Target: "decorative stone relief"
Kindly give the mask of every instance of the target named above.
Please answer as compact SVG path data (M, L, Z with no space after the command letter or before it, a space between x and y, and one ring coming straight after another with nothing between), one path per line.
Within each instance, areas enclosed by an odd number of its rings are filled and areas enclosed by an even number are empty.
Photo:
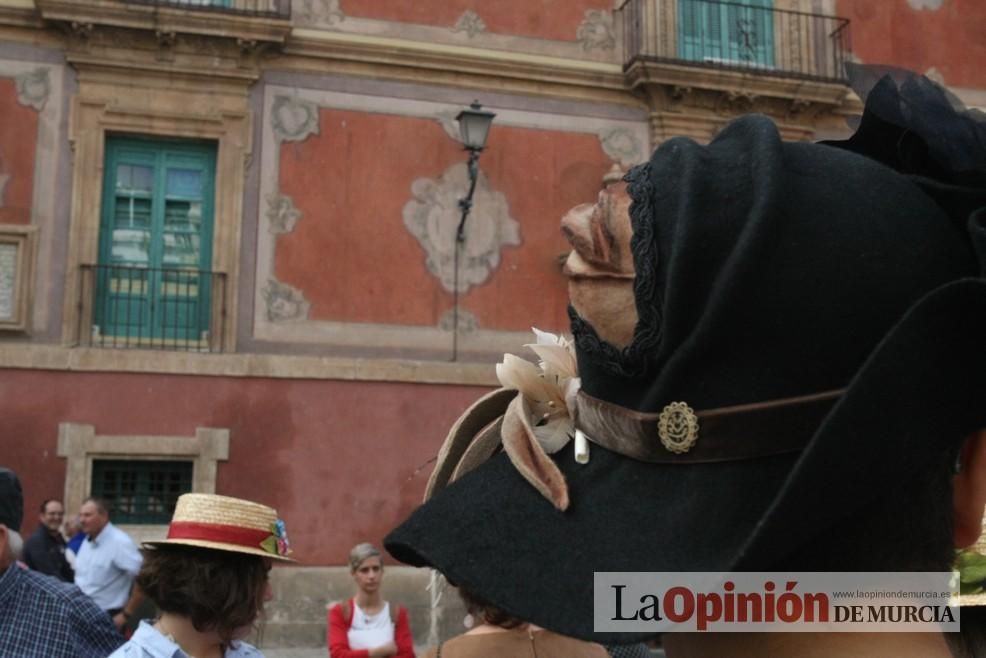
M447 110L436 113L435 118L449 137L456 141L461 143L462 139L458 121L456 120L457 112L451 110Z
M18 101L21 105L32 107L38 111L42 110L50 94L51 88L48 68L38 68L33 71L19 75L15 79L15 83Z
M267 201L268 208L265 216L269 222L268 231L273 234L287 233L292 231L297 221L301 216L301 211L296 208L290 196L278 193L268 196Z
M314 102L302 100L295 96L277 96L274 101L271 112L271 125L276 138L280 141L302 141L310 135L319 133L319 121L318 106Z
M330 26L343 21L345 17L340 7L340 0L295 0L293 12L297 24L308 25L321 25Z
M303 320L307 320L310 309L310 303L304 299L302 291L287 284L279 282L271 277L261 292L267 307L266 315L268 320L272 322Z
M908 4L915 10L922 10L927 9L932 11L936 11L942 7L944 0L908 0Z
M479 326L478 320L474 314L464 308L459 308L457 316L458 334L466 334L473 333L478 330ZM455 313L453 309L448 309L441 317L438 325L441 330L449 332L453 330L453 327L456 322Z
M756 104L759 97L756 93L752 92L735 90L722 91L716 100L715 109L716 112L723 115L737 115L751 112Z
M486 31L487 27L485 23L479 15L474 10L466 10L458 20L452 29L453 32L465 32L469 38L473 38L478 34Z
M604 10L587 10L582 21L577 30L576 39L580 44L583 51L589 51L595 48L602 50L612 50L616 43L615 29L612 14Z
M406 203L402 213L405 226L417 239L426 253L426 267L450 293L454 288L454 261L457 229L461 215L459 200L467 193L469 183L466 163L457 163L446 170L438 180L423 178L415 180L411 187L413 198ZM521 243L519 222L509 216L509 209L505 196L491 188L485 175L480 170L473 200L473 206L465 228L465 240L460 253L458 292L463 293L473 286L482 284L499 265L501 247L516 246Z
M615 162L627 167L643 162L646 158L647 154L644 146L633 132L625 128L616 128L599 134L600 141L604 152Z

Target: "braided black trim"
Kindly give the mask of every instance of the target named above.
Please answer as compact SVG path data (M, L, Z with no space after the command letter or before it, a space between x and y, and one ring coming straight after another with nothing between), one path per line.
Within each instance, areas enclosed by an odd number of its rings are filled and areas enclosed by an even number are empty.
M569 314L573 336L580 351L588 355L610 373L620 376L638 376L646 370L648 362L646 357L660 343L660 308L663 302L658 285L658 253L654 223L653 202L653 187L650 162L633 168L626 175L627 191L631 199L630 216L632 229L631 248L635 266L634 295L637 308L638 320L631 344L621 349L601 339L593 327L577 314L574 308L569 306Z

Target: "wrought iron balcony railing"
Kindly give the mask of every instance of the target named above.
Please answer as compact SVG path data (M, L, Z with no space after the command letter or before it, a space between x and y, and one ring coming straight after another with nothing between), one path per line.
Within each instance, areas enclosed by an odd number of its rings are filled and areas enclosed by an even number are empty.
M226 295L227 281L225 273L183 269L150 268L118 265L82 265L78 305L79 325L78 329L79 345L92 347L152 349L199 352L225 352Z
M624 33L624 71L638 62L664 62L683 65L737 70L776 76L840 82L845 79L845 65L850 51L848 18L776 9L766 5L770 3L753 0L743 3L712 0L627 0L620 8Z
M257 16L277 18L288 18L290 14L290 0L125 0L127 3L179 9L190 9L233 13L248 16Z

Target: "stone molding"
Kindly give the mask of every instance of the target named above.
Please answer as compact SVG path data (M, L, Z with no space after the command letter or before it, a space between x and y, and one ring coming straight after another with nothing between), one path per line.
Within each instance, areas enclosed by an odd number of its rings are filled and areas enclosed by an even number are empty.
M856 106L848 87L840 83L799 80L674 64L651 62L635 62L627 72L628 85L647 100L650 111L651 142L654 147L671 136L686 136L706 143L730 120L741 114L754 112L766 114L774 120L785 139L796 140L811 139L820 128L833 124Z
M286 55L334 61L333 70L342 73L348 69L351 74L379 77L384 69L388 78L410 80L424 84L447 84L457 86L495 87L506 92L551 95L626 104L633 101L626 97L621 63L609 60L611 51L594 50L589 52L606 54L607 61L586 58L579 43L572 42L563 54L534 52L486 43L487 33L478 34L471 40L461 33L456 35L465 41L463 45L405 38L304 28L295 28L284 49ZM300 60L288 64L301 65Z
M267 282L277 279L274 267L279 232L271 223L277 216L261 212L258 218L253 320L253 340L326 347L343 353L357 351L367 355L411 355L417 358L446 359L452 350L449 332L441 328L441 317L429 326L347 322L307 317L300 310L301 299L275 295ZM451 140L457 138L458 128L453 116L463 107L446 102L374 92L359 93L302 87L298 80L283 84L266 84L264 90L259 198L268 199L279 194L280 140L270 120L276 100L286 96L318 108L377 113L420 118L438 122ZM458 199L465 191L465 165L459 162L449 168L458 183L438 180L420 182L410 194L422 197L409 199L410 229L418 235L439 279L447 290L452 289L451 262L454 233L459 220ZM626 150L628 142L639 146L645 158L649 132L644 119L605 118L588 114L565 114L558 111L515 109L489 105L497 114L496 125L590 134L602 141L612 135L609 156L623 159L617 146ZM499 205L504 229L482 239L474 231L481 224L472 217L467 227L467 251L461 253L460 290L488 279L499 258L499 250L489 245L515 244L520 238L513 230L505 198L501 205L481 174L477 192L490 197L476 204L473 212L484 213ZM529 341L526 333L481 327L460 336L459 349L473 360L491 361ZM422 217L436 206L427 202L427 191L442 190L445 210L437 222L422 222ZM271 312L271 301L292 301L289 316ZM474 259L471 275L463 277L469 257ZM298 209L314 219L311 209ZM432 235L434 226L442 226L438 235ZM469 253L469 243L481 248ZM435 224L426 230L422 225Z
M487 362L454 362L398 359L256 354L205 354L128 349L71 348L58 346L26 345L19 343L0 343L0 369L15 369L72 372L106 372L186 375L245 378L299 379L440 384L475 386L498 386L492 359ZM506 351L517 352L518 346L530 340L530 333L523 333Z
M216 493L217 462L229 459L229 429L196 428L194 437L140 435L97 435L94 425L61 422L58 431L57 455L66 459L64 502L66 510L77 510L85 498L91 493L93 461L97 459L168 460L181 459L193 462L192 491L200 493ZM162 537L167 525L122 526L129 531L137 531L136 541Z
M79 341L80 312L79 305L80 265L97 262L102 196L105 135L111 132L178 138L209 139L217 143L212 269L227 274L226 317L222 342L231 350L235 349L241 235L242 207L245 194L245 167L252 150L251 114L247 104L249 77L215 77L214 72L186 73L164 70L159 72L146 68L138 78L114 60L120 53L69 53L69 58L78 70L79 92L73 97L69 126L69 139L74 151L72 195L72 216L69 234L62 332L63 342L69 346ZM121 87L130 90L124 97L119 94Z
M28 284L31 290L32 305L27 310L31 335L41 334L49 330L49 318L54 305L54 299L59 283L52 274L58 269L52 261L55 241L52 236L60 219L57 215L59 182L58 177L60 164L64 151L58 145L64 140L63 125L65 114L64 87L65 67L60 65L42 65L34 61L0 59L0 78L14 78L19 104L33 108L38 114L34 172L32 172L31 225L36 230L33 275Z

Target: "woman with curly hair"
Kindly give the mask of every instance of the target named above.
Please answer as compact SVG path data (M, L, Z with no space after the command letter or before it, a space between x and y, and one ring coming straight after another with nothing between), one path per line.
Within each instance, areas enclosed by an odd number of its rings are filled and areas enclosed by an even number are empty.
M109 658L151 658L164 655L176 658L263 658L263 653L241 639L252 631L271 593L268 577L273 560L291 561L286 557L290 551L284 526L272 508L241 499L205 494L187 494L180 497L165 541L144 543L144 562L135 582L159 608L160 616L152 623L142 622L130 640Z

